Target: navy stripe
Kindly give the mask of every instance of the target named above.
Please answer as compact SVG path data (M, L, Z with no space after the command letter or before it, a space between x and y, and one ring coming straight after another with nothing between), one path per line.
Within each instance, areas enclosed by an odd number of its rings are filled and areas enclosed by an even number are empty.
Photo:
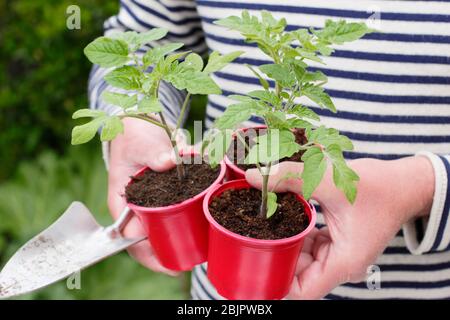
M423 289L429 289L444 288L450 285L450 279L446 279L448 280L434 281L419 282L413 281L390 281L382 280L381 285L382 288L400 288ZM353 288L367 288L367 282L362 282L360 283L346 283L342 286Z
M417 272L440 271L445 270L450 268L450 261L446 262L434 263L421 264L423 265L417 264L386 264L378 265L382 271L389 272L404 271ZM428 253L428 255L430 254L432 253Z
M181 25L191 23L196 23L200 24L201 20L198 16L186 18L178 20L174 20L169 17L169 16L161 14L161 13L157 11L152 9L150 6L146 6L135 1L135 0L131 0L129 1L138 7L142 10L150 14L160 18L163 20L170 22L173 24L177 25ZM128 7L124 2L123 0L120 1L122 7Z
M434 243L432 247L432 250L436 250L441 243L444 233L450 211L450 189L448 185L450 181L450 165L448 161L444 157L440 156L440 157L444 164L447 174L447 186L446 201L444 207L444 208L439 226Z
M379 61L386 62L402 62L434 64L450 64L450 57L448 56L413 55L399 54L381 53L377 53L356 51L340 50L341 49L334 51L333 56L335 57L352 59L365 60ZM256 47L256 44L252 43L247 43L241 39L233 39L219 36L211 34L212 33L205 32L205 37L224 44L248 47Z
M194 268L193 275L196 278L197 282L200 286L200 287L204 293L208 296L208 298L212 300L216 300L214 296L210 293L210 291L205 288L197 273L198 271L199 273L200 267L199 269L198 266Z
M418 34L407 34L393 33L389 33L377 32L379 33L366 34L364 37L365 40L376 40L400 42L405 42L428 43L437 43L446 44L450 43L450 36L442 35ZM286 25L286 31L291 31L299 29L310 29L306 26L296 25ZM216 20L210 18L202 17L202 20L207 23L212 24Z
M172 37L179 38L184 38L192 36L194 36L195 33L199 32L199 33L203 32L202 26L198 25L199 26L194 26L187 31L183 33L175 33L171 31L168 32L168 35ZM139 24L143 27L147 29L151 29L157 27L144 21L135 15L135 14L127 5L123 4L122 7L125 11L127 11L134 20L135 22ZM127 26L120 19L118 15L117 18L118 22L127 28L127 29L132 30L131 28ZM189 44L190 46L194 46L193 44ZM166 19L163 16L162 19ZM203 35L201 38L203 39Z
M330 89L325 90L331 97L344 99L374 102L391 103L399 103L422 104L450 104L450 96L432 96L410 95L387 95L363 93ZM255 77L251 77L234 75L222 72L217 72L214 76L221 78L237 82L248 83L259 85L259 80ZM269 81L272 86L273 82Z
M314 8L298 6L290 6L278 4L276 5L272 5L249 3L221 2L202 0L197 0L197 3L201 6L205 6L217 8L243 9L258 10L267 10L273 12L277 12L298 13L314 15L320 15L345 18L364 19L369 19L374 12L325 8ZM381 18L384 20L407 21L436 22L450 22L450 15L432 14L402 13L381 12Z
M353 151L351 152L344 152L344 157L349 160L364 158L369 158L383 160L394 160L399 159L405 157L412 156L412 154L377 154L358 152Z
M342 134L347 136L352 140L364 141L375 142L398 143L450 143L450 135L446 136L434 136L412 135L390 135L368 134L358 133L345 131L341 131Z
M314 106L306 105L307 106L315 111L319 116L330 117L335 118L370 122L391 123L396 123L423 124L450 124L450 116L426 116L404 115L386 115L368 114L345 111L339 110L339 113L333 113L326 109L322 109Z
M195 6L191 6L173 5L168 5L165 3L159 0L156 1L163 6L168 10L172 12L175 12L179 13L184 11L191 12L196 12L196 8Z
M362 72L358 72L339 70L330 69L322 67L311 67L307 70L314 71L321 71L329 77L343 78L347 79L380 82L405 83L430 84L450 84L450 77L436 76L405 75L397 75L385 74ZM234 63L255 65L257 66L272 62L268 59L266 60L243 58L237 58Z
M333 113L327 109L323 109L319 107L306 104L304 105L312 109L320 116L330 117L334 118L343 119L363 121L371 122L390 123L397 123L426 124L450 124L450 116L431 116L397 115L386 115L368 114L345 111L341 111L340 109L338 113ZM214 107L219 110L224 111L226 108L210 101L210 104L215 106ZM239 93L232 91L227 90L223 90L223 95L226 96Z

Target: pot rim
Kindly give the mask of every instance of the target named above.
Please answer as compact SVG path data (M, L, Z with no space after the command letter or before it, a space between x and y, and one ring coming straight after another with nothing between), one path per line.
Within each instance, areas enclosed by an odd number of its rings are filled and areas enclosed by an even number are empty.
M243 176L245 176L245 171L240 168L229 159L226 153L225 152L224 158L224 162L234 171L242 175ZM233 133L233 138L235 138L237 132L244 132L250 129L265 129L268 127L265 125L255 125L257 126L246 127L238 129Z
M306 213L309 214L309 224L307 228L298 234L287 238L271 240L258 239L240 235L227 229L218 223L211 215L209 209L209 204L212 199L218 192L222 193L228 189L237 188L251 188L251 186L244 178L239 180L229 181L223 184L218 184L207 193L203 201L203 210L208 222L221 232L234 239L248 244L257 245L268 245L273 246L290 244L298 241L303 238L312 231L316 224L317 214L314 206L307 201L300 194L293 193L300 202L304 205Z
M226 172L226 166L223 160L220 163L220 170L218 176L209 187L205 189L200 193L190 198L178 203L166 206L160 207L145 207L134 204L127 202L127 206L134 211L138 211L141 213L146 213L167 212L175 210L178 210L187 206L206 195L212 188L220 184L220 182L224 179ZM152 170L147 166L137 171L133 176L134 177L139 175L148 170ZM195 156L199 154L195 152L190 152L184 155L190 155ZM131 178L127 185L133 182Z

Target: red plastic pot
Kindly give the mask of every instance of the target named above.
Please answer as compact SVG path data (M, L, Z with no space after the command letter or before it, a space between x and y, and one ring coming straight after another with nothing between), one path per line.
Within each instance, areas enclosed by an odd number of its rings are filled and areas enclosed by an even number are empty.
M155 254L163 266L171 270L178 271L183 271L190 270L196 265L207 261L208 239L208 224L203 213L202 203L205 195L223 181L226 171L226 167L223 161L220 165L220 171L219 175L212 185L202 192L192 198L177 204L164 207L149 208L128 203L129 208L139 217L140 221L146 232L150 243L153 249ZM137 172L135 176L139 176L150 168L146 167Z
M241 179L245 179L245 171L241 169L229 159L227 155L225 155L224 160L227 167L226 178L227 181L237 180ZM262 126L259 126L244 128L237 130L237 132L245 132L251 129L259 130L260 129L264 129L268 128L264 125L260 125ZM232 136L235 138L236 133Z
M310 221L309 226L301 233L292 237L278 240L261 240L238 235L226 229L216 222L209 212L209 205L213 198L218 196L228 189L235 189L252 188L245 180L235 180L215 187L209 191L204 200L203 206L206 217L209 223L209 243L207 276L220 295L228 299L237 299L241 300L255 299L259 300L280 299L284 298L288 293L293 280L298 258L306 235L314 228L316 220L316 212L313 206L302 197L296 194L298 200L303 204Z

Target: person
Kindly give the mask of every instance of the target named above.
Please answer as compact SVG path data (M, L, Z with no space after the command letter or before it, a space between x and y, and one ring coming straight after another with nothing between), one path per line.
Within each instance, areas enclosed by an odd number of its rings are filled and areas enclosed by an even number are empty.
M333 185L330 169L312 197L321 205L317 228L306 241L289 298L298 299L326 298L331 299L417 299L450 298L450 188L449 184L450 164L450 2L446 1L331 0L261 0L257 1L239 0L122 0L118 14L105 21L105 34L127 30L144 31L158 26L169 29L169 40L186 43L186 48L203 55L212 49L224 53L236 50L247 51L244 55L213 77L223 90L223 95L210 95L207 108L206 128L219 116L231 101L226 96L233 93L242 94L257 88L257 79L242 65L246 63L253 65L268 63L268 59L236 34L213 24L213 20L239 14L242 9L271 11L275 17L285 17L290 28L322 27L326 19L344 19L362 22L371 17L379 31L338 49L333 56L325 58L326 66L314 64L312 69L322 71L330 77L325 87L337 106L338 114L333 114L310 105L321 117L324 124L337 129L354 141L355 150L345 155L350 165L360 176L356 203L352 207ZM139 167L144 165L161 172L172 167L171 145L163 131L140 120L126 119L125 132L109 144L102 145L109 172L108 202L112 215L116 218L125 205L123 189L129 178ZM119 111L98 97L108 86L102 78L108 70L93 67L89 86L91 107L114 113ZM192 278L192 298L197 299L221 299L206 277L206 264L195 268ZM164 84L160 91L166 119L174 124L183 94ZM147 243L141 243L130 249L130 255L151 270L175 274L160 265ZM301 163L279 163L278 175L271 178L271 184L286 171L302 171ZM279 184L277 191L301 192L301 181L295 180ZM247 179L255 186L260 188L260 178L255 170L248 170ZM138 222L134 221L125 231L128 236L143 233ZM362 279L375 275L373 285ZM252 119L244 125L258 124L258 119Z

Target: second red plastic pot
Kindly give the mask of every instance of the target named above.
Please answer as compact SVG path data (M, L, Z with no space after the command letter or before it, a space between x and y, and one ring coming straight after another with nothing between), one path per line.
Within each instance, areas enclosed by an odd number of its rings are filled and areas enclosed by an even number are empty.
M203 213L202 203L206 193L223 181L226 171L226 167L223 161L220 165L220 172L218 177L210 187L192 198L177 204L164 207L153 208L143 207L128 203L129 208L139 217L141 223L145 230L155 254L163 266L171 270L178 271L183 271L190 270L196 265L207 261L208 239L208 224ZM148 168L142 168L135 176L143 174Z
M243 179L245 179L245 171L240 168L230 159L229 159L227 155L225 155L224 159L226 166L227 164L226 180L229 181ZM244 133L251 129L256 130L266 129L267 128L264 124L259 126L244 128L240 129L233 135L235 140L235 134L240 132L244 132Z
M299 195L295 195L303 205L310 222L308 227L301 233L292 237L278 240L261 240L238 235L226 229L216 222L209 212L209 205L213 198L217 197L228 189L242 189L251 187L246 180L236 180L217 186L210 190L205 197L203 206L206 217L209 223L209 243L207 276L217 290L219 294L228 299L259 299L264 300L284 298L288 293L293 280L298 258L303 245L304 238L315 227L316 213L315 208Z

